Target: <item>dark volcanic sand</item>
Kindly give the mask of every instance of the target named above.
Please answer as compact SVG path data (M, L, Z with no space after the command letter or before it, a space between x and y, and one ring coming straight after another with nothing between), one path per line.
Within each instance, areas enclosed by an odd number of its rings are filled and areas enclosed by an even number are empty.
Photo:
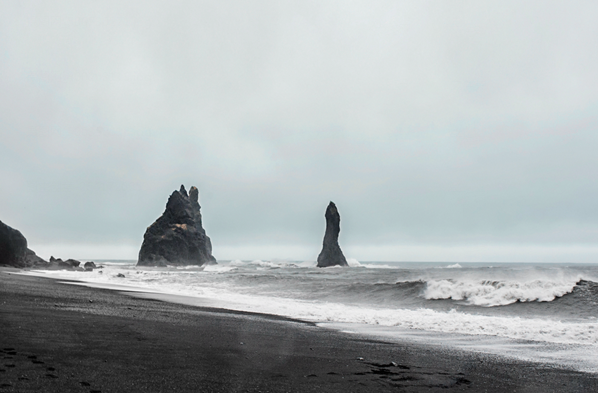
M317 327L310 324L271 316L195 307L136 298L112 291L63 284L50 279L15 275L5 268L0 271L0 392L392 392L466 391L471 392L598 392L597 375L540 366L536 364L506 360L492 356L445 350L407 343L398 345L374 341Z

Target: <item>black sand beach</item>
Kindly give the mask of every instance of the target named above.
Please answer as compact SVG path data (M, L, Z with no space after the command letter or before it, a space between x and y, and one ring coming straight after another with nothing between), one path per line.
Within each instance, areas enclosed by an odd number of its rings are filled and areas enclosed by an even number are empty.
M50 279L11 274L17 269L0 269L0 392L392 392L469 391L474 392L598 392L598 376L540 365L457 351L450 351L407 343L393 344L370 340L317 327L307 323L271 316L189 306L133 297L113 291L64 284Z

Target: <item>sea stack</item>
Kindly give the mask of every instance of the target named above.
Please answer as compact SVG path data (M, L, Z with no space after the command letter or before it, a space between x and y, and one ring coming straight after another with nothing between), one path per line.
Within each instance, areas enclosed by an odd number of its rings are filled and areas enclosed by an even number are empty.
M340 231L340 216L334 203L330 202L325 212L326 224L326 230L323 242L323 248L317 259L317 267L342 266L349 266L342 252L338 243L338 238Z
M39 257L31 250L27 246L27 241L21 232L7 225L0 221L0 266L27 267L39 264L46 264L46 261Z
M212 247L210 239L206 234L202 226L202 220L198 200L199 192L197 188L192 186L188 194L183 184L179 191L174 191L169 197L164 213L151 225L147 229L144 235L144 240L139 253L138 266L196 265L200 266L208 264L215 264L216 260L212 255Z

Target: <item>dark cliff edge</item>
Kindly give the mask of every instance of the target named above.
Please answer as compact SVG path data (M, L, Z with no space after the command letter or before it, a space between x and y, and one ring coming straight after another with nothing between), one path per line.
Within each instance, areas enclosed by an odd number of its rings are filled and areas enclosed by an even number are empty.
M216 260L212 255L212 247L210 239L202 226L202 220L198 200L199 192L197 188L192 186L188 194L183 185L179 190L172 193L169 198L164 213L151 225L147 229L144 235L144 240L139 253L138 266L196 265L200 266L208 264L215 264Z
M334 203L330 202L325 212L326 224L326 229L323 241L323 247L317 259L317 267L342 266L347 267L349 266L338 243L338 238L340 231L340 215Z
M30 267L36 265L44 264L48 263L36 255L34 251L30 250L27 245L27 241L21 232L7 225L0 221L0 266L23 267Z
M47 270L67 270L90 271L104 267L102 266L96 266L94 262L87 262L81 268L81 262L73 259L68 259L65 261L52 257L47 261L36 255L36 253L28 248L27 241L20 231L9 226L0 221L0 266L6 266L18 268L29 268Z

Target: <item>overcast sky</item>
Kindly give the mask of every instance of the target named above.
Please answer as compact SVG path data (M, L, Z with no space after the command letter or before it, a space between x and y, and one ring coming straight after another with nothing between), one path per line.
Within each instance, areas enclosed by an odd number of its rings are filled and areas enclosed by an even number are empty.
M22 231L35 251L43 257L136 258L145 230L163 211L168 195L182 184L199 187L204 223L218 259L286 258L316 260L324 232L324 210L331 199L341 211L341 246L349 259L402 261L551 261L598 262L598 1L345 1L113 1L68 1L34 2L0 0L0 220Z

